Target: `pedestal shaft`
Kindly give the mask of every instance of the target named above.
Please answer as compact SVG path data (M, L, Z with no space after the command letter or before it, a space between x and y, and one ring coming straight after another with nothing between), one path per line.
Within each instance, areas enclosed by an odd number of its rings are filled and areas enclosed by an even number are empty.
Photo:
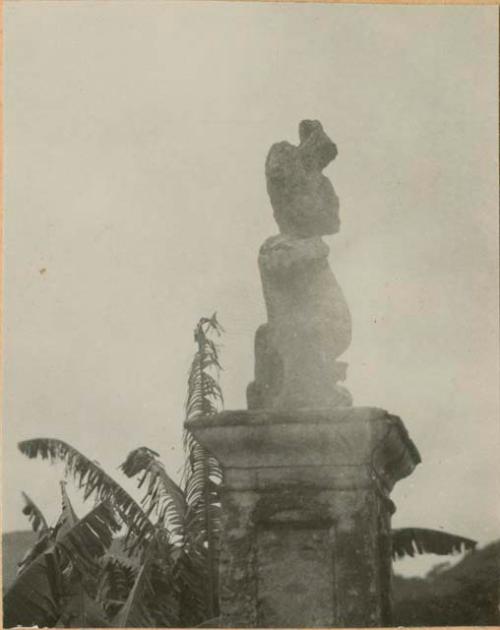
M196 421L189 425L196 438L218 458L224 470L223 505L223 530L220 559L220 605L223 626L237 627L380 626L390 624L390 516L394 508L388 494L397 480L411 473L420 457L399 419L381 410L370 408L346 408L333 410L288 413L246 412L226 412L214 418Z

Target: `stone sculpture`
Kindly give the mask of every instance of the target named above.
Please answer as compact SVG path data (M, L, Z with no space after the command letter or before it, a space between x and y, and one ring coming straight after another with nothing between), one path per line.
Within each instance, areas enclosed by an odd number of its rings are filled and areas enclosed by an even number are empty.
M351 394L337 382L345 380L347 364L336 360L351 343L351 317L344 296L328 263L329 248L320 236L339 232L339 201L331 182L321 171L337 156L337 148L324 131L320 122L305 120L299 124L300 145L295 146L285 141L273 145L268 154L265 168L268 192L280 233L266 240L259 251L259 265L268 319L257 331L255 341L255 379L247 388L248 409L291 409L352 406Z
M379 408L353 406L351 396L338 382L345 378L346 364L337 360L351 342L351 320L347 304L327 261L329 250L321 236L339 232L339 202L331 183L322 172L338 152L318 121L303 121L299 126L300 145L283 142L271 146L266 163L267 188L280 234L266 240L259 251L259 263L268 321L257 330L255 348L255 380L247 387L248 410L235 410L199 416L185 425L203 447L221 463L224 478L221 494L222 517L219 558L219 589L220 627L232 628L390 627L391 623L390 581L391 577L391 515L395 508L389 496L395 483L412 472L421 459L401 420Z
M223 515L219 557L220 628L367 628L391 626L390 582L391 578L391 515L395 509L389 495L396 482L412 473L420 457L401 420L381 409L352 406L318 410L235 410L196 418L185 425L223 467L224 483L221 498Z

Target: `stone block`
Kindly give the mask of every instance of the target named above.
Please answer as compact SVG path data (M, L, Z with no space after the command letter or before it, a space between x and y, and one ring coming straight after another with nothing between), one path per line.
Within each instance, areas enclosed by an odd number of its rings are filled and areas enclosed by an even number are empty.
M220 462L224 470L223 501L223 530L220 560L220 605L223 627L364 627L390 624L390 518L394 508L389 495L395 483L412 472L420 457L401 420L381 409L366 407L347 407L321 410L279 411L229 411L210 417L198 419L187 424L194 435Z

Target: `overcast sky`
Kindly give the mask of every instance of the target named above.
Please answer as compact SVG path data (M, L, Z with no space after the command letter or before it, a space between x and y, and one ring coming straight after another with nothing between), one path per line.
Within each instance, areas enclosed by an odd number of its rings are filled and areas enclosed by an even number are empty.
M17 441L42 435L65 439L120 478L117 467L131 449L145 444L160 452L169 472L176 477L182 462L181 433L186 374L194 348L192 330L199 317L217 311L225 329L221 359L225 369L222 382L228 409L245 407L245 387L253 376L253 332L266 318L256 262L259 245L276 230L265 188L264 161L271 143L284 139L297 143L297 125L302 118L318 118L339 148L338 158L327 168L341 201L342 232L329 239L331 264L353 313L353 343L343 358L350 363L347 384L357 405L380 406L402 417L421 453L424 463L392 493L398 508L393 524L441 528L486 542L500 537L499 490L497 215L497 9L493 7L381 7L289 4L61 1L5 4L5 132L4 423L3 514L5 530L27 528L19 493L23 489L54 519L57 515L59 470L24 458L16 449Z

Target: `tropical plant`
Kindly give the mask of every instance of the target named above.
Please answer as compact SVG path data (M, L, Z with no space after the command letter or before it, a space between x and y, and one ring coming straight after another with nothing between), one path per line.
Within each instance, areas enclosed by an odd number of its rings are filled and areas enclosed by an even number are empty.
M184 429L184 445L186 456L184 475L184 489L187 506L185 522L186 545L190 553L186 555L186 560L194 563L192 576L206 585L202 602L193 602L196 608L208 611L208 620L215 619L218 615L218 547L221 519L221 511L219 487L222 481L222 470L218 461L197 441L189 430ZM197 348L188 377L188 394L186 402L186 420L193 420L198 417L215 415L224 405L223 396L218 377L221 369L218 357L217 347L210 334L214 333L220 336L223 330L214 314L211 318L201 318L194 332L194 338ZM186 583L185 594L189 600L201 590Z
M65 462L65 477L72 478L83 492L84 499L94 498L99 503L83 520L78 520L62 483L62 512L55 526L50 528L41 511L28 496L24 495L24 511L39 539L22 561L17 578L4 596L4 626L27 625L77 627L149 627L194 626L217 616L217 544L220 527L219 486L223 475L217 461L197 442L192 434L185 430L186 464L181 488L167 473L156 452L144 446L131 452L120 468L125 475L138 478L138 487L145 491L140 504L96 463L64 441L50 438L37 438L19 443L19 450L29 457ZM221 335L222 329L215 314L210 318L201 318L194 332L196 351L189 374L185 418L216 414L223 405L222 391L218 383L220 367L217 347L210 335ZM113 532L125 532L116 542L119 556L109 553Z
M49 529L47 522L42 512L30 497L26 493L22 492L22 496L25 502L25 505L22 511L28 518L34 532L39 534L39 537L43 536Z
M422 528L402 528L400 529L393 529L391 533L392 553L394 559L399 559L408 556L413 557L417 554L426 554L447 555L472 550L476 547L476 541L463 537L437 530Z
M471 554L466 554L457 564L442 563L430 571L426 576L421 578L396 576L393 581L394 601L393 623L399 627L416 626L426 628L433 626L471 626L478 627L489 626L496 627L500 626L500 610L499 606L500 584L500 541L496 541Z
M29 457L64 462L66 477L72 478L83 492L84 499L94 498L98 505L79 521L66 492L65 482L61 483L62 505L61 514L54 527L49 527L41 511L26 493L24 512L39 537L20 564L18 576L4 597L4 625L83 627L190 627L198 625L217 625L218 609L218 589L217 574L221 520L220 489L222 471L218 462L195 438L191 432L184 430L185 468L180 486L169 476L156 451L146 447L137 448L128 455L119 469L129 478L137 478L143 497L139 503L96 463L65 442L50 438L39 438L20 442L19 449ZM212 336L221 334L222 329L215 315L200 319L194 331L196 350L188 376L188 388L185 406L187 420L218 414L224 403L218 379L221 368L217 348ZM391 538L394 557L424 553L448 554L456 550L474 548L474 541L442 532L415 528L393 530ZM122 535L114 541L114 552L110 549L113 533Z
M17 579L7 591L4 597L4 626L9 627L17 625L28 626L53 626L57 623L67 626L99 627L107 624L105 613L91 597L96 588L96 571L99 560L111 543L113 534L119 527L110 504L102 501L81 520L77 518L66 494L65 487L61 483L62 499L62 512L55 526L44 531L36 544L20 565Z

